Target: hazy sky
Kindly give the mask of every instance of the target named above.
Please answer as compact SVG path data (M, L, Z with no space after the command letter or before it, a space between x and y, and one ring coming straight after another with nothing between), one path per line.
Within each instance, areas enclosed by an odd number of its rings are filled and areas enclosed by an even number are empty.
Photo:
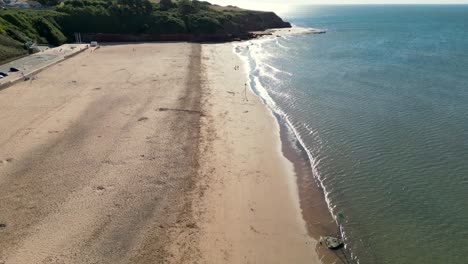
M209 0L207 1L214 4L225 5L233 5L241 7L255 9L264 10L283 11L289 8L288 6L299 4L368 4L468 4L468 0L286 0L288 1L282 0Z

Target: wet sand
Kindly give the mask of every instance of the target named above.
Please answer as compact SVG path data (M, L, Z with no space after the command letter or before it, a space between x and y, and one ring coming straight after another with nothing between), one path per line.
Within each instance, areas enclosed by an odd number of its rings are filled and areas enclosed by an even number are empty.
M339 229L335 221L332 217L330 213L325 199L324 192L318 180L313 173L308 155L287 124L285 120L278 116L276 116L280 126L280 130L283 154L290 161L294 164L294 171L296 176L298 188L298 194L300 198L300 205L303 217L306 223L308 234L319 242L321 236L332 236L339 237L340 233ZM330 250L323 244L317 243L315 249L323 264L334 263L352 263L348 252L343 248L336 250Z

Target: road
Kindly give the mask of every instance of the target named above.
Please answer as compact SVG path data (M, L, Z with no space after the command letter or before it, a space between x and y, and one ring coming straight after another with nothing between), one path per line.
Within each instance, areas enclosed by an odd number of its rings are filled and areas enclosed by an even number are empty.
M3 83L6 83L22 77L22 74L27 75L31 74L38 70L63 60L67 57L76 54L85 49L87 49L88 44L66 44L59 47L53 48L48 49L35 54L18 59L2 65L0 65L0 72L8 73L10 75L8 77L0 79L0 90ZM18 72L8 72L13 67L21 71Z

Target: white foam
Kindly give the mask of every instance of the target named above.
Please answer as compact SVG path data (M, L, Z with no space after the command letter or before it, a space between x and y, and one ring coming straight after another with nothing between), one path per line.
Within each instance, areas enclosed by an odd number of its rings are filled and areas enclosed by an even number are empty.
M275 37L266 37L245 42L234 44L234 52L239 55L244 64L244 68L248 77L249 83L249 87L253 93L257 95L266 105L270 110L284 120L297 141L305 151L310 162L312 171L324 193L325 200L329 211L337 224L340 228L340 232L344 240L348 240L344 229L339 223L336 210L336 205L333 205L330 199L330 193L324 184L324 180L317 168L321 160L315 158L305 143L296 126L294 126L288 115L279 107L259 80L259 76L272 78L278 80L277 77L267 73L263 68L269 68L277 73L284 73L291 76L293 74L282 71L262 61L273 56L272 54L267 54L262 48L263 44L276 39ZM309 28L299 28L295 27L294 34L321 33L326 31ZM307 124L302 124L310 136L313 135L316 140L321 143L319 135ZM358 258L350 251L352 258L359 264ZM252 62L256 66L253 70L251 66ZM262 67L257 65L265 65Z

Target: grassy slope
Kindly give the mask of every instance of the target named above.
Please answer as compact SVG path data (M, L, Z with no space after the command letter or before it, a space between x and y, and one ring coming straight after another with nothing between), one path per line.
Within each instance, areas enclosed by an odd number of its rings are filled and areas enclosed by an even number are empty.
M35 42L41 44L46 44L59 45L65 43L67 39L66 39L61 30L59 23L64 14L49 10L35 10L13 9L8 9L6 10L0 10L0 63L4 62L9 59L24 55L28 53L28 51L25 47L25 42Z
M5 62L13 58L19 57L27 54L27 50L25 48L24 49L22 44L16 41L11 38L4 35L0 35L0 63Z

